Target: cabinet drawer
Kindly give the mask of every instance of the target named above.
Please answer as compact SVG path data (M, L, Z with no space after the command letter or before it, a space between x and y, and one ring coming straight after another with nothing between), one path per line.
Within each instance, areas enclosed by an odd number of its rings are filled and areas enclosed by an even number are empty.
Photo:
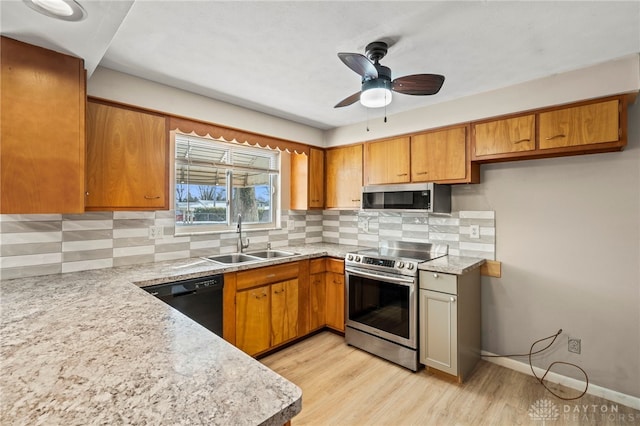
M457 275L443 274L438 272L426 271L420 271L419 280L419 285L421 289L425 289L435 291L451 294L457 294Z
M293 262L277 265L244 271L242 271L237 273L237 290L241 290L254 287L295 278L297 278L299 274L299 267L298 262Z
M312 274L321 273L326 271L325 260L325 258L319 258L317 259L312 259L310 262L310 274Z
M344 273L344 261L342 260L327 258L326 261L326 271L342 274Z

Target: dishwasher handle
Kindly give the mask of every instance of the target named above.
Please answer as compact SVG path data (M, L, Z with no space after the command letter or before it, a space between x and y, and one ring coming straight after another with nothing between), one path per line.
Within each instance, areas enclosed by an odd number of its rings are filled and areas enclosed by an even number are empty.
M185 296L198 293L207 293L222 290L224 285L223 277L221 276L212 276L187 280L156 285L142 288L152 295L161 298L169 298Z

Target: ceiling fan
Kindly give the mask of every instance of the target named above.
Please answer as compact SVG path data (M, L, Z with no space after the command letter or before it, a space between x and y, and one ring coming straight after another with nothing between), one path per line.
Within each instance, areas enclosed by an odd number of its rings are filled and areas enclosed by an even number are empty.
M391 69L378 63L387 54L388 44L382 41L375 41L367 45L365 50L366 56L356 53L338 53L338 57L351 69L362 77L362 84L361 91L353 94L336 104L334 108L344 107L359 101L366 107L375 108L386 106L392 101L392 91L403 94L423 96L436 94L442 86L445 78L441 75L435 74L417 74L401 77L391 80Z

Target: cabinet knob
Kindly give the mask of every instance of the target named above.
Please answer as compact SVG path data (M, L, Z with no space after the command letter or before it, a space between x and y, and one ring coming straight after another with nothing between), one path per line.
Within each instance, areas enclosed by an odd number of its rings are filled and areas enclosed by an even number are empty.
M434 278L438 278L440 276L436 273L434 273L433 276Z
M453 304L454 303L456 302L456 298L453 296L451 296L450 300Z

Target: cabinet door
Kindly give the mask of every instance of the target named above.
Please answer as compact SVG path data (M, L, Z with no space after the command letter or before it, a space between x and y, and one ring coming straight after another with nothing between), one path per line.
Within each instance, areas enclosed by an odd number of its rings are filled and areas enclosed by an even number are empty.
M451 129L420 134L411 137L411 178L413 182L432 181L463 180L467 178L466 131L465 127Z
M485 123L481 123L474 125L474 134L475 138L474 147L474 155L477 157L500 154L535 150L535 115L531 114L524 116L492 121Z
M0 112L2 119L0 130L0 213L34 214L39 213L84 213L85 161L85 73L82 60L1 36L0 47L1 84L0 97Z
M382 141L365 143L364 148L364 167L365 185L379 184L406 183L410 181L410 137L403 137L394 139Z
M168 142L166 132L166 120L163 116L92 102L88 102L87 131L87 192L86 205L88 210L105 209L109 210L130 209L168 209Z
M318 149L310 148L310 155L291 153L290 204L290 208L294 210L306 210L310 208L324 208L324 151Z
M310 286L309 290L310 294L310 330L312 331L323 327L326 323L325 309L326 299L326 275L323 271L322 273L315 273L310 275Z
M361 201L362 179L362 145L355 145L339 148L331 149L326 152L326 208L360 208Z
M548 149L619 141L619 100L609 101L555 110L539 114L540 127L539 132L539 149Z
M274 284L271 285L271 346L275 346L292 339L298 337L298 280L294 279Z
M262 287L236 292L236 346L248 354L253 355L269 349L270 345L270 289L268 285Z
M345 326L344 312L345 310L345 302L344 298L345 294L345 288L344 275L334 272L326 272L326 301L325 308L326 322L327 326L340 331L345 331Z
M457 356L457 296L428 290L420 290L420 300L419 304L420 314L420 362L428 366L453 375L458 375Z
M311 148L309 158L309 178L308 182L309 190L309 198L308 202L310 208L324 208L324 151L322 150Z

